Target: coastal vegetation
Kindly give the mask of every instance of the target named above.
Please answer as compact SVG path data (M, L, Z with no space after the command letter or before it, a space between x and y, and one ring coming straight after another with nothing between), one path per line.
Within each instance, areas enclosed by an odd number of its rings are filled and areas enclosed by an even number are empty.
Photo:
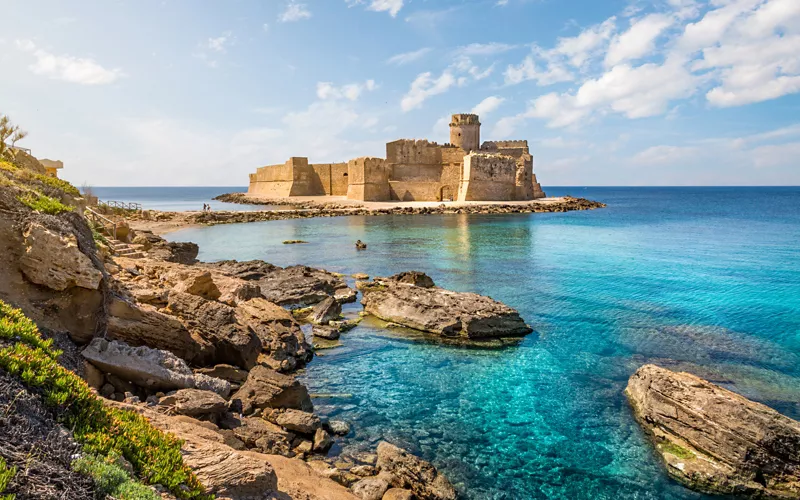
M62 422L84 446L84 451L104 457L122 456L131 463L139 478L146 484L161 484L177 497L183 499L206 499L205 490L193 473L183 462L178 439L152 427L146 419L130 411L106 407L81 378L57 362L62 352L53 347L52 339L43 339L35 324L20 311L0 301L0 340L4 346L0 351L0 368L17 377L30 389L41 391L48 405L56 410ZM90 468L88 461L84 466Z
M10 482L16 474L16 467L9 467L4 459L0 456L0 500L14 500L15 496L10 494L5 494L7 488Z

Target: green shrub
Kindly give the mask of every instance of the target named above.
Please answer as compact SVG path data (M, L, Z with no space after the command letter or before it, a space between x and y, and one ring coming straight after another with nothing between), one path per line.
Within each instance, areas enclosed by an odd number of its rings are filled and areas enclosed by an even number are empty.
M71 211L72 208L51 197L38 193L32 192L28 192L23 195L18 197L18 200L33 210L43 213L53 215L57 215L61 213Z
M39 181L49 186L60 190L64 192L73 196L80 197L80 191L74 186L68 182L64 180L58 178L40 174L34 174L34 178Z
M152 489L138 482L131 477L126 470L117 463L118 458L113 455L102 457L94 455L87 455L73 462L72 466L73 470L92 477L98 493L116 498L120 500L158 500L161 498Z
M137 413L105 406L82 379L57 363L58 351L53 349L51 342L42 339L35 325L18 310L12 308L0 301L0 339L18 341L0 350L0 368L18 377L28 386L40 388L47 404L58 409L59 417L89 453L123 456L133 465L140 479L147 484L162 484L180 499L207 499L203 487L190 469L183 463L180 440L155 428L143 417Z
M14 500L15 495L7 494L3 494L16 473L16 467L8 467L4 459L0 456L0 500Z
M659 450L663 453L669 453L679 458L683 459L688 460L696 458L696 455L692 452L676 444L671 442L665 441L658 445Z

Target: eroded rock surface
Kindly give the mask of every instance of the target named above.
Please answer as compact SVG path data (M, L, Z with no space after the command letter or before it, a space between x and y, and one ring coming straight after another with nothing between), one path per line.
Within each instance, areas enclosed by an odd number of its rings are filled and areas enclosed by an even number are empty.
M340 302L352 302L356 300L356 291L349 288L342 277L325 271L302 266L294 266L283 268L260 261L223 261L215 263L201 265L239 279L257 282L265 298L270 301L283 306L297 306L302 307L314 305L329 297L334 297Z
M654 442L671 476L690 488L705 492L724 494L742 494L754 497L779 498L800 498L800 423L782 415L774 410L687 373L678 373L652 365L644 365L630 378L626 392L637 419Z
M252 414L256 409L273 408L288 408L302 410L308 412L314 411L310 397L306 388L291 376L281 374L262 366L256 366L249 374L247 379L238 391L231 397L231 401L241 405L241 412L246 415Z
M153 349L144 346L132 347L120 342L96 338L82 352L84 357L103 372L113 374L124 380L145 388L170 390L174 389L193 388L209 389L219 393L226 397L230 391L230 383L202 375L195 375L185 362L168 351Z
M438 472L433 465L386 441L379 443L377 450L377 465L383 473L387 473L392 475L391 487L410 489L419 500L455 500L457 496L456 492L449 480Z
M527 326L516 310L488 297L472 293L453 292L435 286L430 278L421 273L403 273L389 278L376 278L373 283L359 282L363 295L362 303L367 312L386 321L393 322L407 327L432 333L445 337L472 339L521 336L531 333L532 329Z
M25 253L19 260L20 268L27 279L34 283L45 286L53 290L60 291L76 286L92 290L97 290L103 277L102 272L96 268L90 258L79 249L77 239L73 234L61 234L47 228L41 224L32 222L24 234Z

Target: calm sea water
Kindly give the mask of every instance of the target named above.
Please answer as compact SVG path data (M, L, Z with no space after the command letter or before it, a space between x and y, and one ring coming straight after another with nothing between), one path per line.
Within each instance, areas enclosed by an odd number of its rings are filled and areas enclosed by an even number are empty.
M280 265L302 263L344 273L389 274L412 269L426 271L443 287L486 294L517 308L535 331L518 345L498 350L468 349L411 340L407 335L368 321L342 337L342 348L321 351L302 376L312 392L333 396L314 399L319 411L354 423L355 431L344 444L345 452L372 448L384 436L429 459L447 474L467 499L704 499L669 480L633 418L623 393L628 377L646 361L692 371L775 408L792 418L800 418L800 188L549 188L548 194L584 196L609 203L606 209L562 214L397 216L353 217L279 221L183 230L170 235L173 240L198 242L203 260L259 258ZM353 242L359 238L369 244L368 251L355 252ZM286 239L303 239L308 245L281 245Z
M201 211L204 203L210 204L213 210L250 211L264 209L264 206L244 205L220 202L211 199L221 194L236 192L246 192L248 187L232 187L92 187L93 194L103 201L113 200L128 203L140 203L144 209L167 211Z

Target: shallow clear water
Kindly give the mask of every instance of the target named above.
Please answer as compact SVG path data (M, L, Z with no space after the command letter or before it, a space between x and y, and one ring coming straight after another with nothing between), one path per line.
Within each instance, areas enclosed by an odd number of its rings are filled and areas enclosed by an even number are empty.
M111 200L128 203L140 203L145 210L178 211L201 211L204 203L211 205L212 210L246 211L265 210L267 206L248 205L220 202L212 199L221 194L247 191L247 187L226 187L91 187L93 194L103 201Z
M694 372L769 405L796 419L800 414L800 188L550 188L550 195L572 194L608 202L608 209L560 214L389 216L289 220L184 230L169 235L172 240L198 242L203 260L259 258L280 265L302 263L348 274L360 271L379 276L412 269L428 272L441 287L486 294L517 308L536 332L515 346L497 350L466 349L410 340L405 333L383 329L378 322L367 322L342 337L342 348L321 351L302 376L312 392L337 396L314 399L319 411L354 422L355 431L344 444L346 451L371 448L385 436L436 463L468 499L702 498L668 479L631 415L623 394L627 379L641 364L651 361ZM368 251L356 252L353 244L357 238L369 243ZM303 239L308 245L281 245L286 239Z

